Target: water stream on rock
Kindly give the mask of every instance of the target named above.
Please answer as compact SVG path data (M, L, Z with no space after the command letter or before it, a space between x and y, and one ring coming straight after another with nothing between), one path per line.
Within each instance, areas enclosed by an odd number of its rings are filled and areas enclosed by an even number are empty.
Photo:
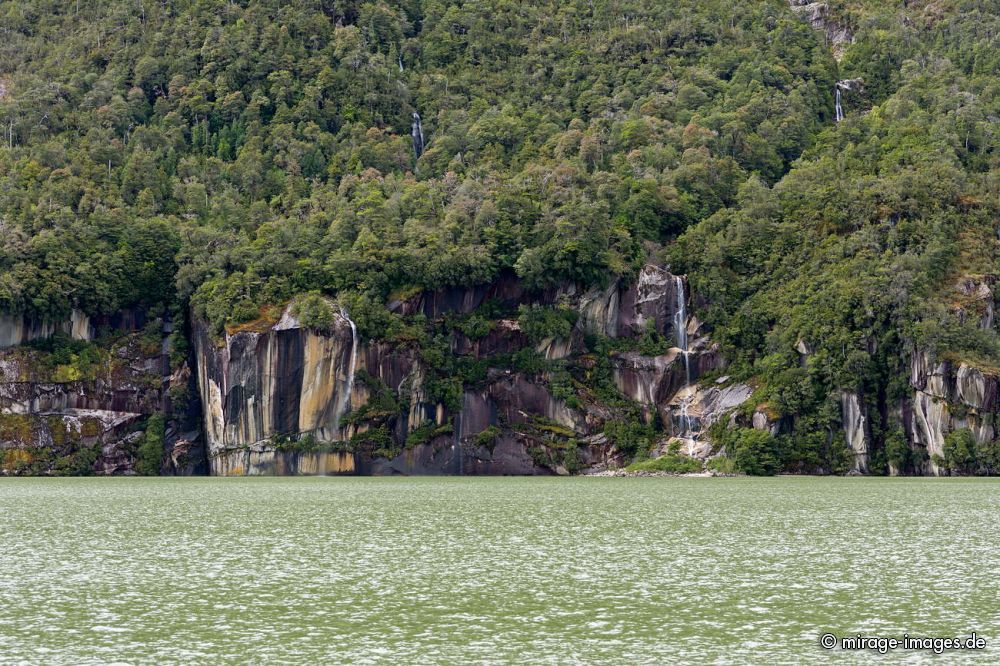
M685 388L691 384L690 366L690 356L688 338L686 327L686 299L684 282L682 276L675 276L676 306L674 322L677 343L682 355L685 368ZM681 415L680 422L681 431L679 435L683 438L687 437L691 429L690 425L689 406L693 396L689 395L682 398L679 403Z
M421 119L420 115L416 111L412 115L413 122L411 128L411 133L415 155L418 159L422 154L425 145Z
M358 347L358 338L356 325L350 318L344 309L340 307L340 315L350 326L352 334L352 346L348 364L348 371L346 377L344 389L338 397L335 415L335 430L340 433L341 420L349 404L353 388L355 378Z
M835 119L837 123L841 122L844 118L844 116L841 104L841 90L839 84L835 88Z

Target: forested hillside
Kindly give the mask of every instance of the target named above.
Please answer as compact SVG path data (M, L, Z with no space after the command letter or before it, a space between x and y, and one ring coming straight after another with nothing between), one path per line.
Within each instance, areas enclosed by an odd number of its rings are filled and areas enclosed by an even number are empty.
M508 0L369 2L347 0L271 1L9 0L0 3L0 311L57 321L77 310L96 317L131 308L205 322L215 336L279 316L284 305L298 296L300 320L316 329L333 326L325 295L348 309L363 338L434 349L422 322L385 306L424 290L486 285L513 274L530 293L575 283L586 289L635 279L648 261L687 275L696 311L728 362L727 376L754 387L748 407L781 424L763 454L769 470L834 470L831 435L841 427L841 391L862 396L875 471L915 469L907 435L889 412L906 395L915 350L991 373L1000 365L992 289L998 266L1000 71L1000 2L993 0L785 2L594 0L523 3ZM539 341L568 325L555 308L519 316ZM987 443L952 467L1000 469L1000 454ZM489 312L466 326L494 326Z
M644 255L643 241L663 242L735 200L740 185L754 172L770 184L779 179L830 115L835 65L810 28L779 3L447 3L261 2L150 3L4 2L6 87L3 209L10 242L6 243L0 307L60 317L75 304L90 312L111 311L130 303L175 303L168 275L176 273L176 294L219 327L256 317L261 306L280 302L304 290L351 291L380 302L392 289L483 283L512 266L529 284L541 287L566 279L596 282L635 270ZM410 133L415 112L422 118L423 150L419 157Z

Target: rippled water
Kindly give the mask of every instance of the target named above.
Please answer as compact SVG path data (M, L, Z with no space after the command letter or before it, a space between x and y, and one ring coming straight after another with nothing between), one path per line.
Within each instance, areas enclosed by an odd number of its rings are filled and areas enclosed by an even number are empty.
M804 478L745 479L491 478L206 478L198 479L0 479L0 663L262 663L692 663L793 663L885 660L871 653L829 653L818 647L820 633L949 636L976 631L991 643L985 652L959 654L963 662L1000 663L1000 484L995 480ZM891 661L931 662L933 654L896 652Z

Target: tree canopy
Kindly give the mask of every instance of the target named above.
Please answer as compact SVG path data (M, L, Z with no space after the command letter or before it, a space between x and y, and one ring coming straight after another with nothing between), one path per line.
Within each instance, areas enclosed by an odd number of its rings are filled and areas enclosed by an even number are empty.
M0 256L0 309L57 318L73 307L105 313L129 304L191 304L218 328L303 291L358 291L383 299L392 289L482 283L511 268L535 289L566 280L596 283L633 272L646 256L645 243L662 243L735 201L740 187L752 174L766 184L776 182L829 119L836 65L814 32L781 2L426 2L278 1L137 3L123 0L76 5L41 0L0 4L8 35L0 72L7 91L0 105L7 147L0 152L0 207L5 239ZM418 160L410 137L413 112L420 114L427 145Z

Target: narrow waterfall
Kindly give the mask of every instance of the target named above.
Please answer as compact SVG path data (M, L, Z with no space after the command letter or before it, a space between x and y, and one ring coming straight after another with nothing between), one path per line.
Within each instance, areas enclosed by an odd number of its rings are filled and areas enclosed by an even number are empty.
M684 282L682 276L675 276L676 308L674 319L675 333L677 340L678 348L685 352L688 352L688 337L686 327L686 298Z
M348 363L348 369L344 386L342 392L338 395L335 412L335 428L336 432L340 433L340 422L349 405L355 379L358 348L358 337L356 325L350 318L344 309L340 307L340 315L350 326L352 334L352 345Z
M411 128L411 133L415 157L419 158L422 154L424 150L424 134L422 128L422 124L420 116L416 111L412 115L413 120Z
M864 85L864 80L860 78L838 80L835 84L835 117L837 124L845 119L845 115L842 103L842 92L848 92L857 93L863 91Z
M675 276L676 308L674 319L675 333L678 347L682 355L685 369L685 388L691 384L690 361L690 355L687 330L686 297L684 281L681 276ZM689 395L682 398L679 404L681 414L680 423L680 437L687 437L691 430L691 419L689 413L689 406L693 396Z

